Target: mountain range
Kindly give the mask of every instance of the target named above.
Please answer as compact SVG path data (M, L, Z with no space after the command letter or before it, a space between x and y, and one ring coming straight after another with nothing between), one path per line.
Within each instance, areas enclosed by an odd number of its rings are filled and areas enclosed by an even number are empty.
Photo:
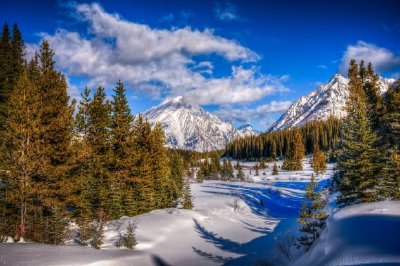
M225 148L226 143L236 138L260 134L249 123L236 128L234 128L231 122L223 121L215 115L206 111L199 106L188 102L182 95L177 97L165 99L161 104L146 111L142 114L151 124L160 123L165 131L167 147L199 151L220 150ZM289 109L272 125L268 131L277 131L302 125L310 121L317 120L324 120L331 116L342 118L346 115L344 107L349 95L348 90L348 79L339 74L335 74L329 81L307 95L301 97L293 103ZM382 93L387 90L388 86L394 82L394 79L388 79L380 77L379 82Z
M236 130L230 122L223 121L215 115L206 111L198 105L191 104L182 96L176 96L178 97L165 99L161 104L148 110L143 113L143 117L147 119L153 126L156 122L161 124L165 132L167 145L171 148L176 148L193 150L197 151L218 150L224 149L227 142L239 137L258 134L249 124L244 125Z
M292 104L290 108L272 125L269 131L278 131L286 128L290 128L303 125L308 122L315 120L324 120L331 116L342 118L347 114L344 108L349 95L348 88L348 79L339 74L335 74L326 84L322 84L319 88L300 98ZM379 84L381 93L384 93L387 89L396 79L390 79L379 77Z

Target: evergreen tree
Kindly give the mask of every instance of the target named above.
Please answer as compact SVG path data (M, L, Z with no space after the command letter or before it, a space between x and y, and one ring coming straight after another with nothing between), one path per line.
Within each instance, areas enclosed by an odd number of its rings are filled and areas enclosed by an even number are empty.
M375 73L371 63L369 63L367 69L363 70L365 78L361 78L361 73L360 75L367 103L367 110L368 110L367 114L370 120L371 128L374 132L378 132L380 129L380 124L383 106L382 105L382 99L380 95L379 76Z
M301 132L299 130L295 130L292 139L291 139L289 148L286 154L284 162L282 166L282 169L290 171L301 170L303 169L302 162L303 157L304 159L305 147L304 149L304 144Z
M112 154L111 145L111 136L110 132L111 120L111 105L106 99L104 88L98 87L89 106L89 124L87 141L91 151L89 159L90 174L92 177L92 184L90 184L92 188L91 199L90 198L93 212L102 208L109 212L113 207L111 206L106 206L106 199L109 194L109 183L111 177L109 169Z
M385 94L382 100L384 104L383 108L382 123L383 132L382 132L386 145L390 147L395 147L400 153L400 91L400 81L398 81L393 85L391 86Z
M390 149L387 151L386 162L383 171L383 178L381 178L379 184L378 183L380 195L382 200L388 199L391 200L400 200L400 154L394 149Z
M240 164L238 160L237 166L237 170L238 170L236 178L242 181L243 181L245 177L244 173Z
M114 199L109 202L109 212L113 218L119 218L120 215L124 214L127 208L132 209L133 206L127 206L124 204L132 204L132 197L131 193L132 181L134 179L132 166L134 162L136 154L134 150L133 127L134 118L131 114L126 97L126 91L121 81L119 81L116 86L111 104L112 115L111 120L111 133L112 157L112 161L110 166L110 170L113 176L109 185L111 189L109 197ZM128 215L133 215L132 210L130 210ZM123 202L122 198L126 199Z
M342 137L339 146L337 160L338 158L338 168L341 179L339 187L341 194L337 201L340 206L345 206L353 203L362 202L369 202L376 199L377 168L375 164L376 160L377 151L374 147L377 137L371 128L370 122L367 115L367 102L360 78L358 74L358 67L354 59L350 62L349 77L349 98L346 104L347 117L342 121L341 132Z
M129 249L134 249L137 243L136 239L135 234L136 225L129 222L128 224L124 238L123 244L124 246L125 247Z
M298 238L299 243L304 246L306 250L309 250L314 241L319 237L321 230L325 228L326 224L326 220L328 216L324 210L327 203L323 197L321 191L318 191L318 183L314 182L314 177L312 174L311 181L305 190L307 203L303 205L300 211L300 217L297 222L301 225L300 231L304 234Z
M41 171L46 158L43 155L41 135L40 112L40 101L38 88L29 80L28 74L24 72L18 81L10 97L9 115L5 125L4 139L2 146L1 160L4 164L4 171L8 174L2 175L1 195L8 195L4 198L3 207L7 207L11 211L3 222L8 224L7 235L13 235L12 228L17 228L16 237L17 241L20 237L32 236L32 232L28 231L33 221L29 219L35 208L35 203L41 191L36 181L38 175Z
M137 214L146 212L154 209L156 205L155 200L155 195L154 178L152 177L151 146L151 129L150 125L147 121L143 121L143 118L139 115L138 119L136 119L134 126L134 146L137 154L137 158L134 163L134 175L135 177L133 181L134 193L134 199L136 206Z
M161 126L161 124L156 124L151 132L150 139L150 152L151 174L153 178L153 183L155 195L155 200L156 208L160 208L175 207L176 202L174 200L178 193L177 188L174 181L171 177L169 158L167 149L165 146L165 136Z
M13 64L12 60L13 56L12 53L13 49L12 48L10 32L8 24L4 24L2 30L1 34L0 47L0 127L3 125L7 116L7 108L8 100L10 96L12 89L13 85L11 81L13 76L12 69Z
M315 145L314 147L312 161L311 165L314 170L315 173L317 174L324 173L326 169L327 157L323 151L321 150L320 149L318 145Z
M47 237L51 243L62 243L63 235L59 233L65 221L61 217L65 215L70 193L72 188L68 178L69 166L68 164L71 159L71 147L73 131L73 105L70 105L65 76L55 69L54 54L47 41L43 41L40 47L39 56L39 66L40 78L38 84L41 100L41 117L42 137L43 145L42 149L47 163L43 165L43 170L39 185L43 187L44 194L42 203L45 208L43 214L43 222L46 229Z
M186 209L191 209L193 208L192 199L191 191L190 186L189 179L187 179L184 185L183 192L183 208Z
M276 163L274 163L272 173L272 175L278 175L278 168Z

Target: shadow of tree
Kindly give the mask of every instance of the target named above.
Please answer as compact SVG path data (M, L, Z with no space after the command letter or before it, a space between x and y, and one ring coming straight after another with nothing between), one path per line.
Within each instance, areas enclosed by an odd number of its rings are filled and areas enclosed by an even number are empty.
M218 183L213 186L204 185L203 187L214 189L203 191L206 193L217 195L231 196L240 197L250 208L253 213L265 218L266 228L256 227L244 221L240 221L245 225L246 229L263 234L261 236L246 243L239 243L220 236L213 232L208 230L196 220L194 220L195 231L207 242L212 244L222 251L236 254L237 258L229 257L225 257L205 252L195 247L192 247L193 251L200 256L213 262L225 265L243 265L268 264L271 260L275 260L277 256L276 244L280 236L288 234L297 235L298 230L297 219L299 210L304 201L303 198L303 192L308 183L306 182L273 182L269 182L267 186L262 187L244 183L242 184ZM273 230L269 229L278 222L277 226ZM326 182L321 182L320 187L324 187ZM219 191L215 191L216 186ZM289 188L289 191L284 190Z
M251 265L262 264L270 261L272 257L276 259L275 248L276 241L280 234L286 234L290 228L294 227L296 222L295 219L286 219L281 221L275 229L274 231L263 235L248 242L244 243L239 243L226 238L224 238L213 232L208 230L197 221L194 218L195 229L198 234L209 243L211 243L222 251L232 253L239 255L238 257L225 257L205 252L195 247L192 247L193 251L200 256L206 259L222 265Z

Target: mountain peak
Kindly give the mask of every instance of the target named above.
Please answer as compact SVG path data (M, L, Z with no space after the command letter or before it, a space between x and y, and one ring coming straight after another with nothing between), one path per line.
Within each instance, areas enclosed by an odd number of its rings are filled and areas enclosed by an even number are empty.
M323 84L317 89L309 93L308 95L300 97L297 101L293 103L286 113L282 115L280 119L271 126L270 131L275 131L293 127L300 126L310 121L317 120L324 120L331 116L341 118L345 116L347 111L343 110L349 95L348 88L348 79L340 74L335 74L327 83ZM385 92L390 84L393 83L393 80L380 77L379 82L381 93Z
M241 137L253 135L259 135L257 134L261 133L254 129L252 125L248 123L242 125L237 128L237 133L238 137Z
M178 96L171 98L167 98L159 105L144 112L143 115L151 124L160 123L164 130L168 147L175 148L186 149L199 151L216 150L224 149L227 142L233 139L236 135L236 131L230 122L222 122L217 116L202 109L199 105L191 104L183 96Z

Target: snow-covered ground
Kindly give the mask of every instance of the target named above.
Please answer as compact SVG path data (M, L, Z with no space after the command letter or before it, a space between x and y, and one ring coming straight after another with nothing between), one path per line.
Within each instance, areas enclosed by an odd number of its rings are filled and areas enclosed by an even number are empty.
M297 233L296 219L303 199L304 188L309 182L312 171L307 158L304 162L305 170L296 172L279 171L279 175L271 176L273 163L268 163L268 168L259 170L259 176L254 176L255 171L249 169L255 163L244 163L244 174L255 182L235 182L207 181L191 184L194 206L193 210L173 209L158 210L131 218L125 217L107 224L105 242L101 250L71 244L67 246L55 246L32 243L17 244L13 243L0 244L0 265L164 265L250 265L273 261L276 255L276 240L283 235ZM134 251L118 248L114 244L118 238L117 228L123 228L134 219L137 223L136 233L138 244ZM334 165L330 164L325 174L316 178L323 187L332 174Z
M336 212L328 219L327 228L321 235L310 250L297 260L293 265L380 265L400 265L400 201L390 201L386 202L380 202L361 204L344 208Z

